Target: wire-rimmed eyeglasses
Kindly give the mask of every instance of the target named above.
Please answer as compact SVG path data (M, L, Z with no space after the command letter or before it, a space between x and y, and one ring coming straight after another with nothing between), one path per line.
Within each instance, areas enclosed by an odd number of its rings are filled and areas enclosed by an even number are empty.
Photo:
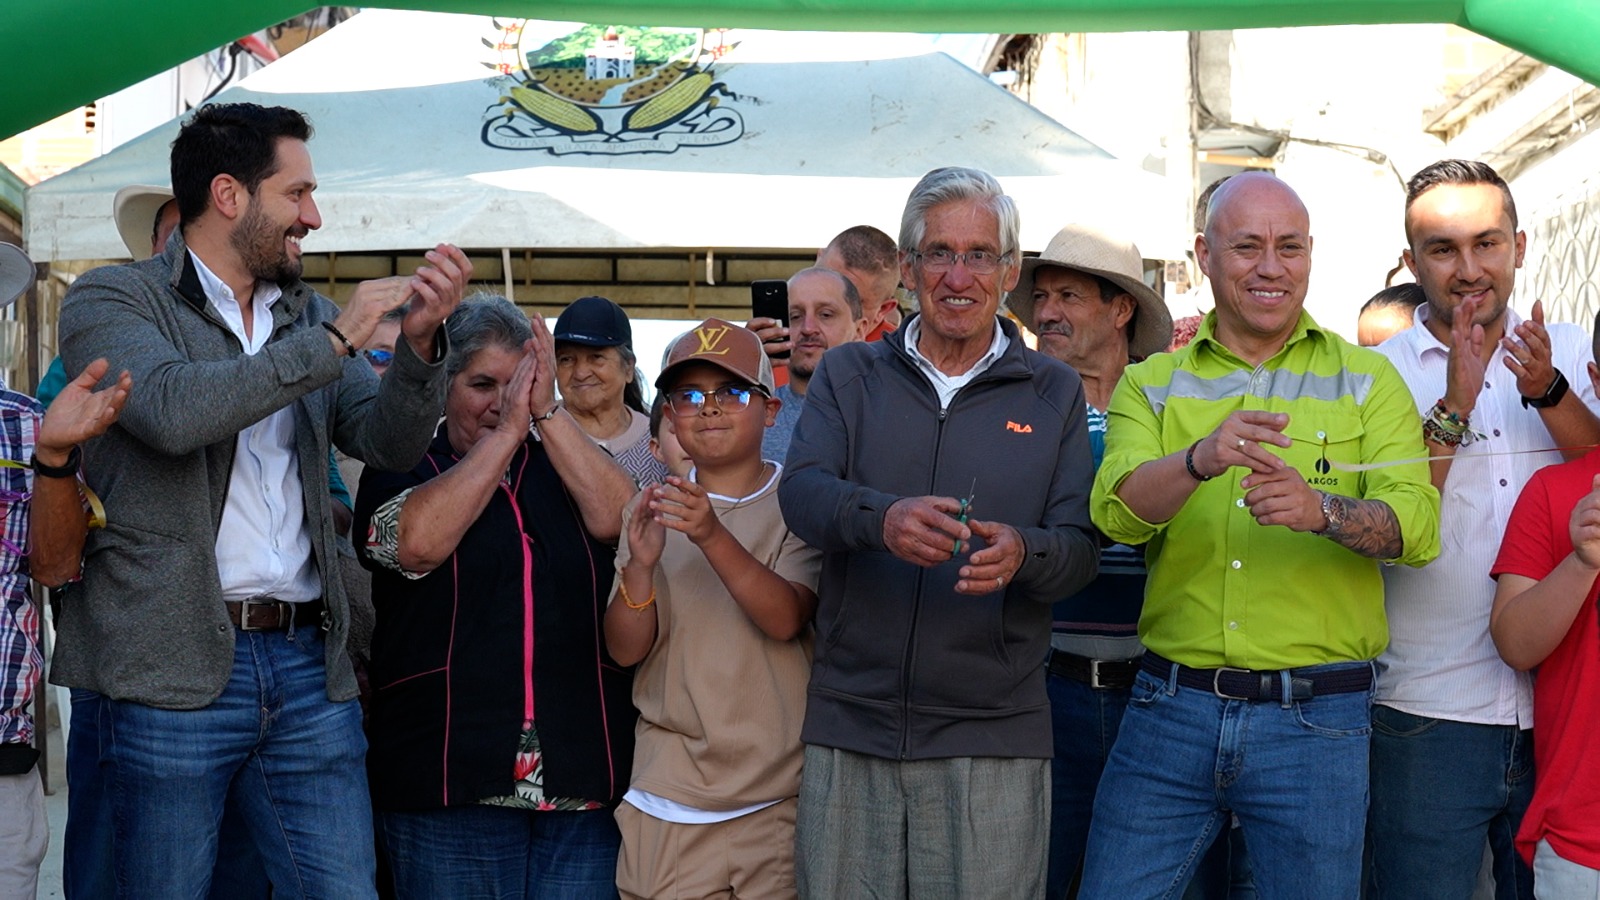
M915 251L915 255L922 260L924 267L933 272L947 272L959 262L963 262L970 273L981 275L993 274L1002 263L1009 260L1008 254L997 254L981 249L959 253L943 248L924 251Z

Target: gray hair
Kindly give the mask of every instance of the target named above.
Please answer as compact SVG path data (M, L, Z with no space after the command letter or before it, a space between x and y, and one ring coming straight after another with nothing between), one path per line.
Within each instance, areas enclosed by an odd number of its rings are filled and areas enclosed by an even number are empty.
M445 322L451 349L445 364L447 377L452 378L461 371L478 352L492 346L520 352L525 342L532 338L532 330L527 318L518 307L502 296L483 293L465 299Z
M903 212L898 248L903 254L918 251L925 234L927 213L935 207L949 202L969 200L984 200L998 219L1000 228L999 240L1001 255L1010 256L1010 265L1016 265L1020 242L1020 215L1013 199L1004 193L997 180L990 174L981 170L963 167L942 167L926 173L913 189Z

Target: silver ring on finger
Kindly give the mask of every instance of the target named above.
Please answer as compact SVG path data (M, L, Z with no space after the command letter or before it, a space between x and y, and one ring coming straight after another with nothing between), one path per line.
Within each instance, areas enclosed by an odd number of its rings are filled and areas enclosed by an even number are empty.
M1247 441L1243 438L1239 438L1236 443L1236 447L1241 450L1246 446Z
M997 585L997 589L1003 589L1004 585L1004 578L998 575L996 579Z

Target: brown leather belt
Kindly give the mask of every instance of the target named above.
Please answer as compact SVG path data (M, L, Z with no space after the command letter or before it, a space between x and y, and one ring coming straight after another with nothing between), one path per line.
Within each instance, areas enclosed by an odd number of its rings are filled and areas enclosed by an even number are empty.
M327 631L331 624L323 599L300 603L287 602L268 597L257 597L241 601L224 601L230 621L242 631L263 631L286 630L292 625L298 628L313 627Z
M1104 660L1090 658L1052 648L1048 662L1048 669L1053 674L1081 682L1099 690L1115 690L1131 688L1140 666L1140 659Z

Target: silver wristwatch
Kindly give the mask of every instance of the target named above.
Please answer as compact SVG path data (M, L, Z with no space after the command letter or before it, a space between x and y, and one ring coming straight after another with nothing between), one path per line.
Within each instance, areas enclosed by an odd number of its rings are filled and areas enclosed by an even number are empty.
M1339 535L1346 521L1347 509L1342 496L1323 491L1319 491L1321 498L1321 510L1327 522L1327 526L1323 530L1311 532L1319 536L1332 537Z

